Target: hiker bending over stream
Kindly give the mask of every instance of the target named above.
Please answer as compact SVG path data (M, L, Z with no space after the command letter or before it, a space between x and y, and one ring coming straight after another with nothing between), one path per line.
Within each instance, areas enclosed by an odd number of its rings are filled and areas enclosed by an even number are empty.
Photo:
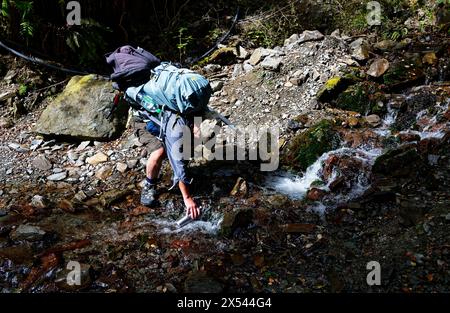
M183 138L183 130L187 127L198 136L200 130L193 124L194 116L201 116L208 109L208 105L212 92L211 86L206 78L188 69L181 69L169 63L163 63L152 54L140 48L136 49L130 46L124 46L106 56L107 62L113 67L114 72L111 76L115 88L125 94L125 98L138 115L147 125L146 130L161 140L162 146L151 154L146 165L146 180L141 195L141 203L146 206L154 206L156 202L158 180L163 160L167 157L173 171L173 188L178 184L184 200L188 215L193 219L200 218L201 211L190 192L191 181L186 172L187 161L179 157L181 153L179 144ZM120 101L115 101L116 105Z
M148 160L146 168L146 180L141 195L141 203L146 206L154 206L156 202L158 180L163 160L167 157L173 170L173 183L178 185L183 197L188 213L193 219L197 219L200 214L200 210L193 198L190 192L190 186L193 180L187 176L186 169L187 162L174 156L180 151L174 151L176 148L176 143L182 140L183 132L183 128L187 126L197 135L200 129L193 123L193 117L185 117L174 112L168 111L165 118L166 122L164 125L164 137L162 141L162 147L152 152ZM159 137L162 129L152 121L147 122L147 130L154 136Z

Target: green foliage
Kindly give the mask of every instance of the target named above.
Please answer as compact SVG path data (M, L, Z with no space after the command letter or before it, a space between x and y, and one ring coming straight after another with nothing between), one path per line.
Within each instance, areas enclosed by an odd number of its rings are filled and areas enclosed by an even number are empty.
M19 87L18 93L21 97L26 95L28 91L28 86L24 84L21 84Z
M260 3L261 7L259 11L246 18L241 20L238 27L245 42L251 47L271 47L283 44L285 39L295 33L299 33L307 29L319 29L324 25L326 25L331 18L335 10L333 1L320 2L316 1L287 0L285 1L265 1Z
M110 32L109 28L104 27L96 21L89 19L81 19L81 26L73 26L69 28L66 37L66 43L73 52L79 55L79 61L80 65L87 65L92 64L98 61L99 55L103 55L106 48L106 43L104 37L105 32Z
M179 52L179 60L181 63L183 59L186 55L186 52L188 47L193 41L193 39L192 35L186 35L186 34L188 30L186 27L182 27L178 30L178 34L176 37L178 40L177 48Z
M32 21L33 5L33 1L19 0L2 0L1 10L1 14L3 17L10 18L11 10L13 7L19 12L20 16L20 32L23 37L28 41L28 39L33 37L34 33L35 27L34 23Z
M2 16L7 17L9 17L9 0L2 0L2 2L1 11L0 11Z
M380 88L378 84L371 82L361 82L349 87L349 88L338 96L335 106L340 109L344 110L357 112L364 115L369 114L381 114L385 112L385 107L378 106L378 103L384 99L384 95Z

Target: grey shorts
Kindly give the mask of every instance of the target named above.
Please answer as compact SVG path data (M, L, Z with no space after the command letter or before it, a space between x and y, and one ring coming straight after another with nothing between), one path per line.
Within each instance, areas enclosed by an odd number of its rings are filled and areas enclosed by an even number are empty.
M179 145L183 141L186 130L191 130L191 123L185 118L175 113L168 111L166 111L164 116L162 145L165 149L168 159L173 171L173 187L180 181L188 185L192 184L192 179L187 175L186 170L188 160L182 158L182 146ZM156 125L152 122L146 124L146 131L156 137L161 133L158 125Z

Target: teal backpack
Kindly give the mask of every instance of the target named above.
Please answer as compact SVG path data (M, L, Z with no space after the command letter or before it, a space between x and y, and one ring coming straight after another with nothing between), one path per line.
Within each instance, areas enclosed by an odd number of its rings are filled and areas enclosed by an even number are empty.
M168 63L163 63L152 71L152 77L149 82L143 85L142 91L160 105L171 110L187 115L194 113L206 111L212 93L212 89L208 80L201 75L191 70L182 68L178 68Z

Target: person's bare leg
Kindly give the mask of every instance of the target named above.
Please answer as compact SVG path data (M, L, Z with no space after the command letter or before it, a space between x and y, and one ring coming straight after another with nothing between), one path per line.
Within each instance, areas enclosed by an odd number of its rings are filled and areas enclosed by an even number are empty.
M148 160L146 168L146 172L147 178L154 180L157 180L162 166L162 163L165 157L165 150L163 147L159 149L154 151L150 156Z
M157 204L156 197L156 185L165 155L165 151L164 148L160 148L152 153L149 158L146 169L147 180L144 185L141 195L141 204L147 206L153 206Z

